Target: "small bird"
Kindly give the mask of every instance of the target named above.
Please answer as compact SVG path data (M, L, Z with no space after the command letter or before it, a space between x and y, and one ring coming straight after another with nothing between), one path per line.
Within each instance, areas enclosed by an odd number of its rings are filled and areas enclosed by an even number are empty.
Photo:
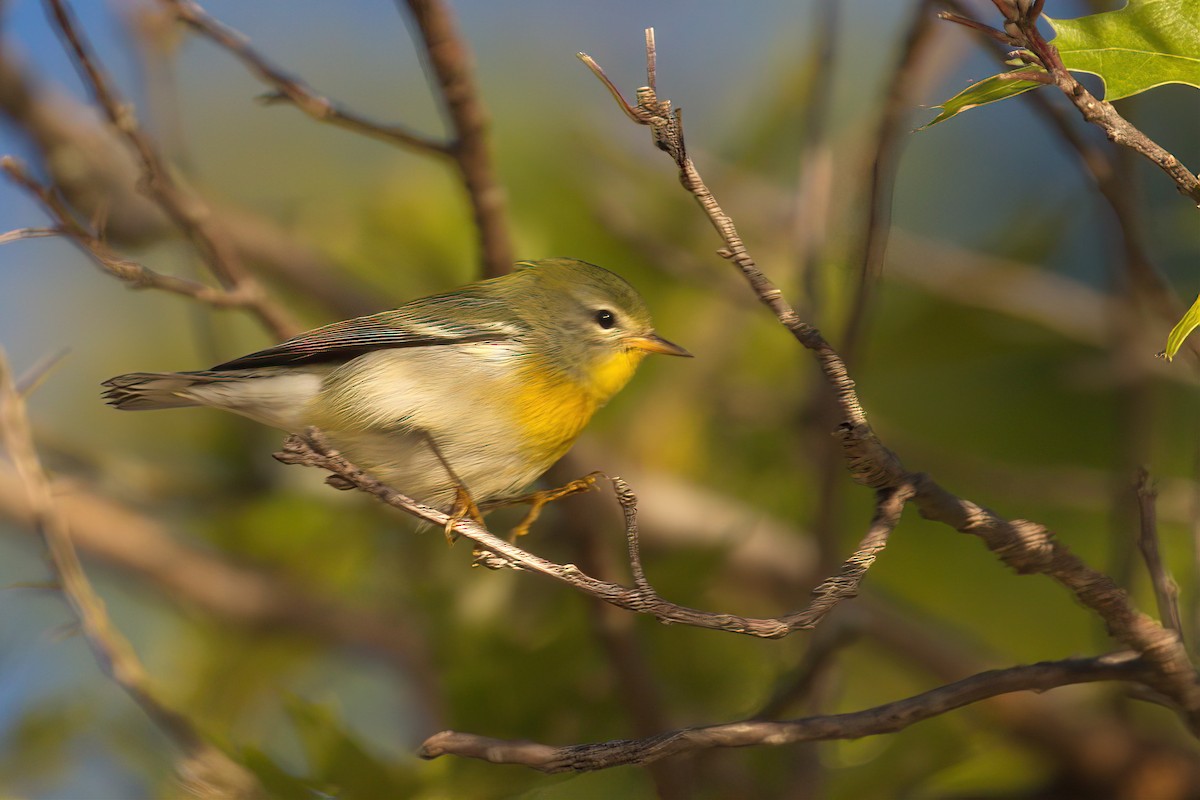
M477 507L518 494L565 454L595 412L624 387L648 352L690 357L687 351L655 334L645 301L627 281L606 269L578 260L561 258L517 263L512 273L413 301L398 308L317 328L270 348L195 372L125 374L104 381L106 401L120 410L136 410L204 406L227 410L293 434L315 425L351 461L407 495L448 511L467 499Z

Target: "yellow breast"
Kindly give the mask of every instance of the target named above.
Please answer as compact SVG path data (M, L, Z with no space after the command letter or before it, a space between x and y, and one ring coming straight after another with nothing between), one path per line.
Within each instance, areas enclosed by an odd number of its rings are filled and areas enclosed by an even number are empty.
M557 371L544 369L532 364L522 372L520 397L513 409L530 449L551 461L556 460L566 452L595 412L629 381L645 353L638 351L622 351L605 358L587 371L587 379L581 381Z

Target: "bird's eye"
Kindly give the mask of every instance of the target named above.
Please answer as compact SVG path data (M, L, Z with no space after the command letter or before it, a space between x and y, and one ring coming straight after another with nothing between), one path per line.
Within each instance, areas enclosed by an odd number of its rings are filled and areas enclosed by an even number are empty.
M616 323L616 318L613 312L606 309L601 309L595 313L595 321L602 329L612 329Z

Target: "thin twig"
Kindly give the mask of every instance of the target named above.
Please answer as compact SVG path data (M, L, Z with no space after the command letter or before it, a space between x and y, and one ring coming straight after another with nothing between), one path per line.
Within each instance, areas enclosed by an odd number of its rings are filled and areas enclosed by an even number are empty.
M730 614L701 611L666 601L646 582L638 554L635 496L621 479L612 479L630 524L627 530L632 568L638 577L633 588L586 575L575 564L558 564L542 558L496 536L470 518L454 520L448 514L418 502L372 477L330 447L319 430L310 427L304 435L290 435L275 458L284 463L325 468L346 483L370 494L386 504L473 541L478 546L480 562L490 567L530 571L552 578L614 606L649 615L666 624L678 624L744 634L762 638L781 638L798 630L811 629L841 600L855 595L861 578L885 543L888 533L898 520L907 495L902 490L882 493L876 518L858 550L845 562L839 575L830 578L813 591L814 598L806 609L770 619L750 618Z
M780 721L752 720L672 731L645 738L558 747L526 741L504 740L446 730L427 739L418 753L426 759L449 755L482 759L494 763L517 764L548 773L590 771L618 766L647 764L675 754L718 748L785 745L799 742L850 739L896 732L916 723L997 695L1020 691L1044 691L1061 686L1109 680L1139 681L1146 670L1138 656L1126 652L1091 658L1081 658L1013 667L981 673L912 697L857 712Z
M825 624L817 628L801 660L752 718L758 720L777 719L789 710L813 696L822 679L833 665L836 657L841 651L860 638L861 632L857 623L835 616Z
M178 235L178 229L154 201L137 189L142 170L127 145L107 121L92 115L90 105L38 82L23 69L9 48L0 47L0 114L26 134L37 155L41 171L80 221L104 217L104 231L96 232L110 248L145 247ZM264 278L312 300L338 318L350 318L380 311L388 294L345 271L295 233L245 208L209 203L218 225L241 255Z
M165 7L192 30L233 55L260 81L273 88L274 92L260 99L265 103L289 103L315 120L420 152L443 156L451 155L451 146L413 132L402 126L380 123L347 109L325 96L320 95L303 81L272 64L252 47L247 37L212 17L194 0L160 0Z
M1114 153L1108 148L1098 146L1082 137L1063 109L1053 104L1041 92L1031 92L1025 95L1033 108L1077 155L1081 165L1091 177L1115 216L1125 258L1124 263L1134 288L1146 299L1159 317L1169 325L1173 325L1183 314L1185 309L1164 274L1151 257L1134 203L1135 196L1121 175ZM989 49L1001 65L1006 61L1013 45L1010 41ZM1200 343L1189 337L1184 345L1200 360ZM960 0L940 0L963 15L967 12ZM1043 72L1042 77L1054 81Z
M380 123L348 109L316 92L303 81L272 64L251 46L248 37L210 16L195 0L160 0L182 23L238 58L254 76L274 90L261 99L266 103L287 102L316 120L415 151L454 159L472 208L479 237L484 276L492 277L508 272L514 259L508 227L506 196L495 174L487 138L488 119L475 84L468 47L457 31L450 9L439 0L396 0L412 14L454 136L447 143L416 133L403 126Z
M1139 514L1139 528L1136 542L1142 555L1152 584L1161 620L1166 628L1176 631L1182 637L1184 632L1179 607L1179 587L1164 565L1159 548L1156 513L1157 490L1153 485L1146 470L1142 468L1137 471L1135 489Z
M70 56L96 103L109 121L129 143L137 155L144 173L144 188L195 246L214 276L225 289L244 295L244 306L279 338L287 338L302 329L286 310L266 294L253 275L246 271L238 253L215 223L211 211L199 196L180 185L149 135L140 127L133 107L121 99L84 38L64 0L45 0Z
M647 736L674 727L665 708L663 682L657 678L651 656L640 634L643 630L635 616L606 603L590 598L587 604L592 633L607 661L612 685L621 687L613 698L624 710L632 735ZM606 580L616 580L624 565L610 544L610 510L600 492L590 492L578 496L569 504L563 504L548 537L570 543L577 562L584 571ZM652 764L648 769L658 800L684 800L692 796L698 781L693 767L679 759ZM586 471L587 459L574 450L552 468L547 477L551 485L563 485Z
M158 697L143 666L129 643L109 618L103 601L96 593L82 569L65 520L56 507L50 484L40 464L29 427L24 401L12 381L4 354L0 350L0 437L23 487L33 523L44 539L50 568L101 669L134 700L185 755L180 767L186 781L196 787L205 787L203 796L240 797L258 796L263 793L254 776L205 739L190 719L166 704Z
M972 719L962 721L990 737L1002 735L1045 763L1054 780L1053 797L1135 797L1146 793L1145 776L1150 774L1181 789L1173 797L1187 797L1187 787L1200 785L1200 760L1195 759L1195 746L1168 730L1156 733L1131 725L1125 710L1101 703L1100 707L1113 713L1098 714L1096 705L1076 693L1066 694L1025 692L997 697L972 708ZM915 669L940 682L954 681L988 668L998 656L965 629L903 606L895 597L865 597L853 607L863 635L896 671ZM1141 684L1131 684L1126 688L1132 692L1142 690Z
M13 230L0 235L0 246L12 242L27 239L62 236L65 232L59 228L42 228L28 227ZM7 169L7 159L0 162L0 167Z
M217 308L252 308L257 301L246 293L244 285L229 289L215 288L202 283L157 272L139 263L120 257L94 232L77 220L62 198L52 187L42 184L32 177L23 165L11 156L0 157L0 170L38 202L57 225L52 229L24 229L38 231L37 236L64 236L103 270L134 289L154 289L189 297ZM27 236L13 236L15 231L0 238L0 244Z

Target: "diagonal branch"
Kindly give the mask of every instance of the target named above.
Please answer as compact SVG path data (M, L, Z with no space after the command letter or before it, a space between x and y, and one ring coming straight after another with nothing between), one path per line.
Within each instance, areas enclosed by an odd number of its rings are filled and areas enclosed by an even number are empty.
M1097 99L1067 70L1055 46L1046 41L1038 28L1043 2L1004 2L997 5L1006 18L1004 32L951 12L940 12L939 17L983 33L1007 45L1022 48L1018 55L1046 70L1051 81L1077 109L1085 120L1101 128L1109 140L1135 151L1155 164L1172 179L1181 193L1200 205L1200 179L1172 154L1123 117L1111 103Z
M751 720L677 730L643 738L556 747L527 741L504 740L446 730L427 739L418 754L429 759L450 755L482 759L493 763L518 764L548 773L590 771L620 766L648 764L676 754L719 748L786 745L800 742L851 739L896 732L916 723L998 695L1020 691L1042 691L1066 685L1109 680L1140 681L1146 667L1135 654L1126 652L1103 656L1040 663L984 672L912 697L857 712L780 721Z
M247 37L210 16L200 5L192 0L162 0L164 6L193 31L234 55L258 79L272 88L274 92L261 98L264 103L287 102L311 118L376 139L420 152L444 156L451 154L450 146L413 132L401 126L377 122L347 109L325 96L320 95L303 81L274 65L252 48Z
M53 20L75 65L96 103L107 119L128 142L138 156L144 176L143 188L196 247L209 269L222 286L245 295L245 307L252 312L279 338L287 338L301 329L288 312L271 298L244 266L238 253L215 222L211 211L197 194L180 185L151 138L141 127L132 106L121 99L84 38L64 0L46 0Z
M444 700L439 675L418 625L407 623L401 616L380 614L369 608L354 606L269 570L257 569L175 538L156 521L100 495L74 479L57 479L50 485L56 501L56 510L70 529L74 545L87 561L113 569L120 574L155 587L165 598L188 609L196 609L249 631L302 637L369 654L394 667L415 688L423 719L436 720L445 717ZM0 469L0 515L32 530L37 522L33 510L21 489L20 480L11 470Z
M23 165L11 156L0 157L0 170L38 202L55 223L56 227L47 229L23 229L0 235L0 244L24 238L51 236L65 237L91 259L104 271L135 289L156 289L188 297L218 308L253 308L256 298L246 293L244 285L227 289L215 288L199 282L157 272L136 262L120 257L93 231L78 221L61 196L54 188L40 183L30 175Z
M22 483L32 520L45 542L49 565L101 669L139 705L164 734L176 744L186 757L180 768L185 778L205 796L238 798L260 796L262 792L254 776L203 737L191 720L162 701L153 688L148 675L129 642L113 624L107 613L103 600L97 595L83 571L64 517L58 512L49 482L40 464L30 430L23 399L12 382L4 354L0 351L0 439Z
M1165 566L1160 552L1157 525L1156 501L1158 494L1146 470L1142 467L1137 473L1134 486L1139 514L1139 528L1137 538L1137 545L1142 555L1152 583L1160 618L1165 626L1183 636L1183 627L1179 606L1179 588Z
M494 277L508 272L514 260L507 216L507 202L505 192L498 180L491 156L488 134L489 121L475 83L469 47L458 32L452 12L444 0L396 0L397 5L406 4L420 32L428 64L435 77L454 136L450 149L455 159L472 208L480 242L484 277Z

